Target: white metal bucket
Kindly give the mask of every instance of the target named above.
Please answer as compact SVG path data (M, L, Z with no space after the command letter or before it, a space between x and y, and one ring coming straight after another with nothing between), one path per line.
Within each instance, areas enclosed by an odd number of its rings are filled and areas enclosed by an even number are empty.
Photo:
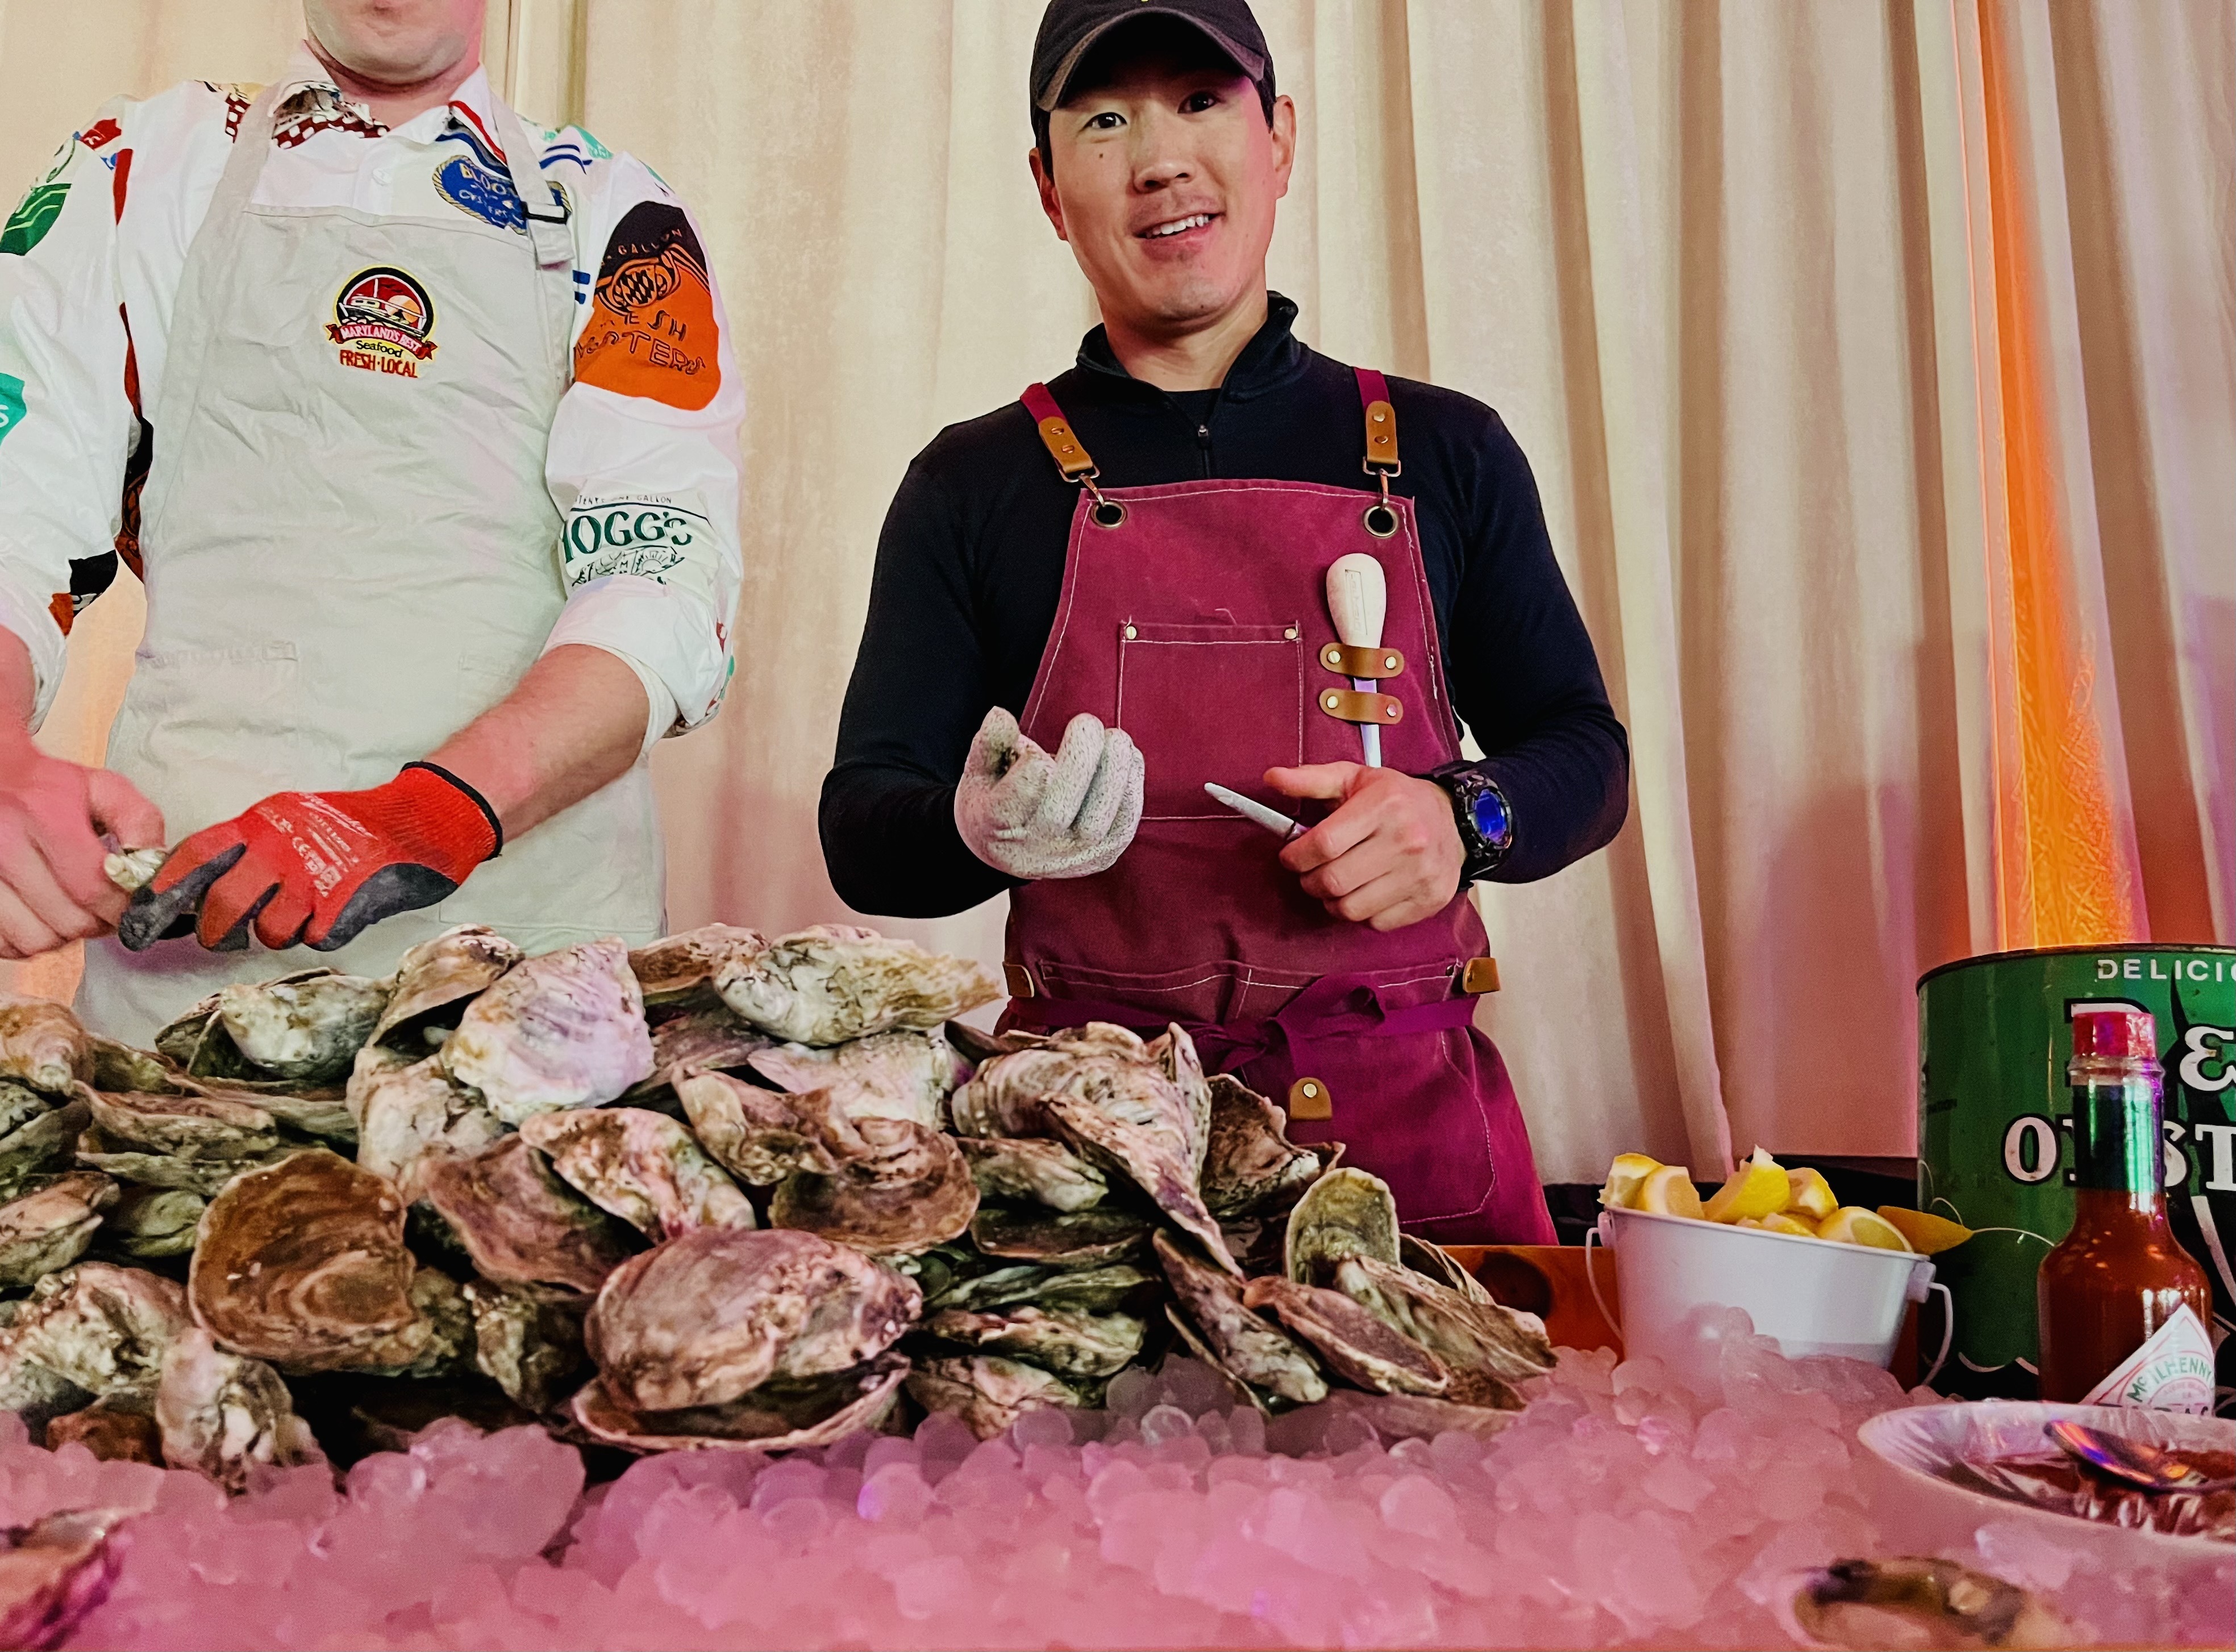
M1906 1305L1948 1287L1933 1283L1934 1263L1914 1254L1620 1208L1603 1211L1597 1229L1586 1236L1587 1253L1595 1237L1618 1255L1617 1282L1626 1357L1650 1356L1680 1363L1689 1352L1687 1316L1701 1306L1735 1307L1748 1313L1757 1333L1775 1338L1786 1358L1832 1354L1888 1366L1901 1331ZM1930 1381L1943 1362L1937 1357L1923 1380ZM1590 1285L1605 1312L1595 1273Z

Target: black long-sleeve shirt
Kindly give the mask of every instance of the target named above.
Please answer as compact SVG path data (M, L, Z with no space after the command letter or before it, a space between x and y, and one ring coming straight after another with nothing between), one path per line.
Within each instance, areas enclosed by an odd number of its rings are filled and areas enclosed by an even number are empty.
M974 734L992 704L1022 713L1055 620L1078 486L1062 482L1021 403L943 431L913 462L889 510L879 541L868 615L819 807L820 833L832 885L852 908L880 916L933 917L962 912L1015 885L963 845L952 819L953 794ZM1451 698L1511 807L1514 842L1492 879L1517 883L1543 878L1609 842L1627 815L1627 734L1610 708L1590 640L1554 557L1528 461L1495 411L1456 392L1391 378L1403 470L1391 490L1413 498ZM1086 335L1075 366L1049 386L1110 489L1212 477L1273 478L1363 488L1364 416L1353 372L1293 338L1294 304L1273 293L1268 319L1215 391L1170 394L1128 375L1099 327Z

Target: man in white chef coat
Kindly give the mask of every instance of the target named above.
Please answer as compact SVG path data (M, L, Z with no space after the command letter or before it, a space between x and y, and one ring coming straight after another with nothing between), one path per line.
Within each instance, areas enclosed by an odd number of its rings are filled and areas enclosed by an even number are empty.
M712 717L731 671L727 626L741 575L736 532L742 389L699 234L674 194L646 166L580 130L529 128L496 96L479 63L483 0L306 0L307 37L280 81L260 89L194 82L111 105L68 142L0 231L0 958L90 940L79 1009L96 1030L137 1040L220 984L317 963L384 974L404 948L462 920L488 924L535 951L608 933L642 942L663 927L661 847L645 760L655 740ZM148 624L102 770L44 756L30 741L58 687L71 615L109 583L120 558L146 582ZM104 849L166 843L178 846L130 905L103 873Z

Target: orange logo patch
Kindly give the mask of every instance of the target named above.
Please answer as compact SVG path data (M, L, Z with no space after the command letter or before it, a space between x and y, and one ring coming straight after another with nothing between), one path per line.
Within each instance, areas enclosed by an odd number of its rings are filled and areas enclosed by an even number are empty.
M705 408L719 390L718 332L704 253L684 213L666 202L644 202L631 209L615 228L602 262L590 317L574 350L575 379L621 394L644 397L687 411Z

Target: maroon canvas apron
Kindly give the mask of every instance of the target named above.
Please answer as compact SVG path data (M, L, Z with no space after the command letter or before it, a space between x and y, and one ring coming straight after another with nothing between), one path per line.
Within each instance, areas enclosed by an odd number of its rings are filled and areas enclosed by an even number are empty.
M1379 493L1279 480L1208 480L1102 491L1091 461L1043 385L1023 397L1062 473L1080 485L1058 613L1022 720L1024 733L1054 750L1069 718L1084 710L1127 732L1144 754L1147 792L1138 834L1112 869L1088 878L1031 881L1014 892L1008 933L1009 1025L1040 1030L1108 1019L1150 1033L1175 1020L1190 1030L1209 1070L1228 1072L1290 1108L1296 1140L1345 1142L1347 1160L1391 1183L1407 1228L1447 1242L1555 1242L1522 1118L1499 1052L1472 1024L1473 997L1491 977L1481 922L1464 889L1437 916L1386 934L1330 916L1278 862L1279 839L1211 800L1202 787L1213 780L1294 815L1299 806L1262 785L1268 767L1361 760L1360 720L1378 723L1386 767L1419 775L1460 756L1411 503L1386 489L1398 468L1394 415L1381 374L1359 370L1369 472L1380 477ZM1389 602L1382 647L1370 659L1340 652L1324 595L1328 565L1355 550L1375 556L1385 571Z

